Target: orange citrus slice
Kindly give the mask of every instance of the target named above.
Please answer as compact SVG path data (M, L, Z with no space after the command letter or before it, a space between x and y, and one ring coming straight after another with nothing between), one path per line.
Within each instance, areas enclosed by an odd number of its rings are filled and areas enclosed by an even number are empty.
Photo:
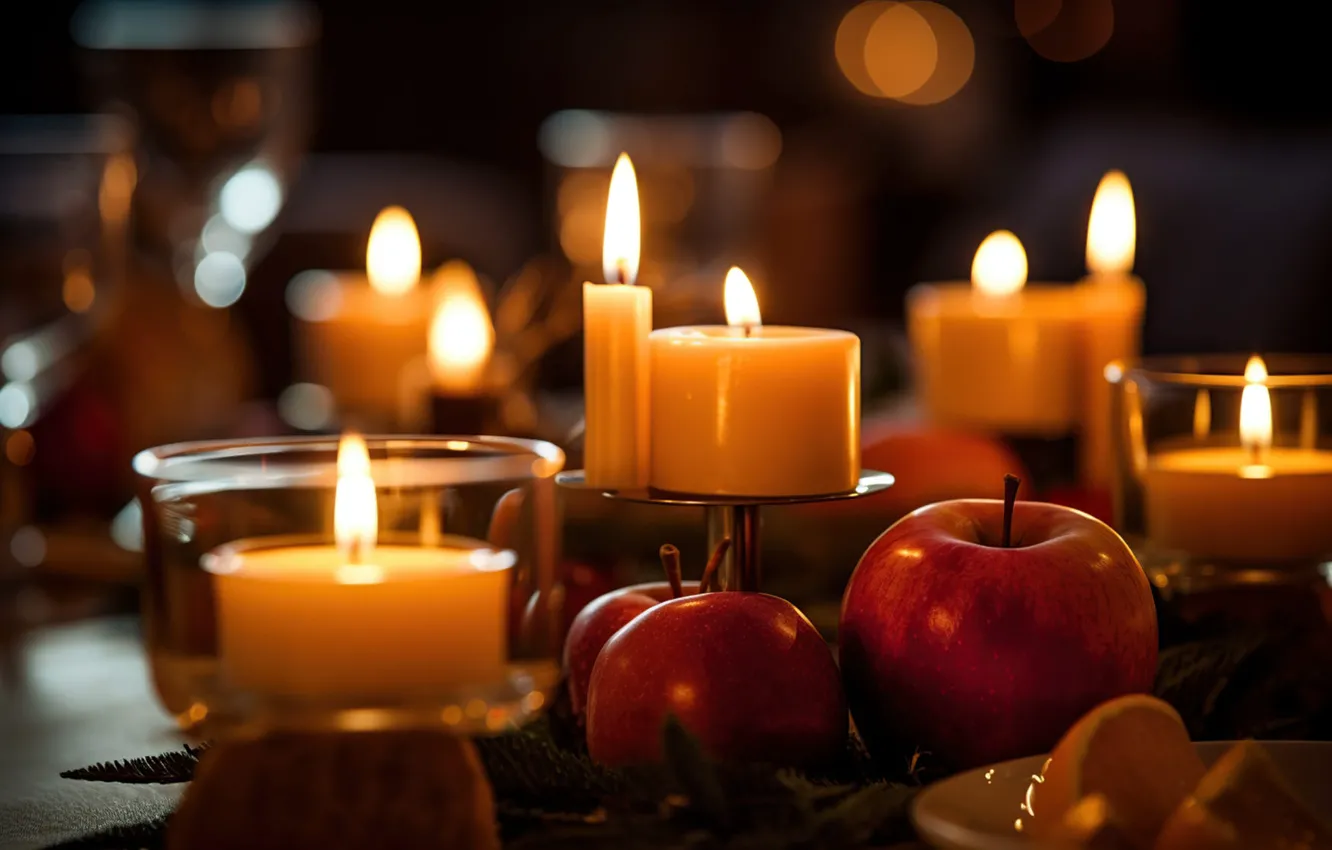
M1094 794L1082 799L1067 812L1058 825L1048 837L1051 847L1075 847L1084 850L1135 850L1135 846L1125 830L1122 822L1112 808L1103 794Z
M1036 833L1056 834L1064 818L1085 796L1100 795L1117 818L1122 832L1134 846L1150 847L1168 818L1197 785L1206 771L1182 721L1171 705L1147 695L1129 695L1105 702L1080 719L1058 743L1044 771L1043 781L1035 786L1031 807Z
M1332 829L1309 809L1281 775L1268 753L1255 742L1245 741L1230 749L1203 777L1192 796L1183 802L1166 823L1156 843L1157 850L1229 850L1241 848L1301 848L1305 850L1332 850Z

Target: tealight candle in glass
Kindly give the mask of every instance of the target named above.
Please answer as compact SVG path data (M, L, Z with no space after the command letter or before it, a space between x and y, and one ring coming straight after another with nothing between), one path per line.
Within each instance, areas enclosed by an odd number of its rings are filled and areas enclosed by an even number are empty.
M1111 363L1105 375L1115 389L1113 409L1116 420L1116 521L1121 531L1144 537L1144 563L1160 585L1208 582L1275 581L1302 576L1332 556L1332 526L1325 517L1332 500L1332 440L1327 423L1332 414L1332 359L1314 357L1235 355L1147 359L1131 365Z
M563 452L545 442L493 438L367 438L351 436L169 446L143 452L134 461L141 481L148 577L144 614L152 671L163 704L186 723L220 720L284 724L442 725L454 728L500 728L539 707L555 677L556 616L546 616L559 546L552 476L563 467Z

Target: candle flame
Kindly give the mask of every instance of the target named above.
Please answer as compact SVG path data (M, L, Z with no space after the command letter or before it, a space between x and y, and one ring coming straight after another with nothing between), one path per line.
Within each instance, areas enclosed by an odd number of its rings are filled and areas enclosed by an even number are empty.
M1026 284L1028 269L1027 257L1021 243L1014 234L1006 230L1000 230L989 235L978 248L973 261L971 273L973 287L986 296L1001 297L1017 294Z
M337 479L334 508L334 535L337 546L349 563L360 563L368 558L376 545L378 520L377 499L366 442L358 433L345 433L340 441L337 456Z
M1271 447L1273 434L1272 410L1269 390L1264 383L1268 376L1265 364L1261 358L1256 355L1250 358L1246 366L1244 375L1246 382L1241 399L1240 416L1240 437L1242 445L1256 455Z
M735 327L753 327L762 325L760 310L752 283L739 267L731 267L726 276L724 286L724 304L728 325Z
M436 278L441 297L429 328L428 349L429 366L436 385L443 389L458 392L473 392L483 383L495 341L495 331L475 273L469 265L460 261L452 261L442 267Z
M391 206L381 211L377 216L371 229L366 254L367 275L371 286L380 293L392 296L404 295L418 284L421 270L421 247L418 231L412 216L403 207Z
M1136 247L1136 212L1131 186L1123 171L1113 170L1103 175L1094 198L1089 219L1086 252L1087 269L1094 275L1122 275L1130 273L1134 263Z
M633 165L627 154L621 153L613 169L608 196L602 254L604 279L608 283L632 284L637 280L641 248L641 219L638 186Z

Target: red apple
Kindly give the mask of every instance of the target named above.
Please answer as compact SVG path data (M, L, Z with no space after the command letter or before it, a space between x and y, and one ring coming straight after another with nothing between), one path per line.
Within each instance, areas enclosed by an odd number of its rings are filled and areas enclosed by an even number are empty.
M799 506L796 511L810 516L877 519L881 522L898 518L923 505L981 493L1006 473L1022 474L1021 462L1009 447L999 440L987 435L899 421L875 421L866 419L862 432L862 464L865 468L891 472L895 480L893 487L871 497L850 501L812 503Z
M612 636L641 613L674 597L671 585L666 581L629 586L605 594L584 608L574 620L568 632L564 646L563 663L565 673L568 678L571 706L576 716L582 716L594 664L601 649ZM690 594L697 592L698 582L684 582L683 591Z
M1127 544L1105 524L1077 510L1046 503L1012 503L1013 484L1007 503L1011 510L1011 545L1005 545L1005 502L983 499L956 500L923 507L889 527L862 556L843 597L839 636L843 677L855 723L871 752L884 761L918 747L958 769L1048 751L1072 723L1094 706L1117 695L1151 690L1157 662L1157 626L1149 582Z
M600 652L593 670L587 706L587 742L592 759L608 766L661 761L663 724L673 714L713 758L735 761L815 765L829 762L845 751L847 712L835 662L824 640L801 612L784 599L760 593L725 591L685 596L649 608L616 633Z
M580 561L569 561L561 564L562 577L555 582L559 597L545 597L549 599L558 598L560 615L556 637L563 641L579 612L590 603L616 588L612 572ZM541 593L532 594L524 603L521 596L511 598L511 617L510 624L511 640L533 641L535 636L551 635ZM539 641L546 643L546 639L542 636Z

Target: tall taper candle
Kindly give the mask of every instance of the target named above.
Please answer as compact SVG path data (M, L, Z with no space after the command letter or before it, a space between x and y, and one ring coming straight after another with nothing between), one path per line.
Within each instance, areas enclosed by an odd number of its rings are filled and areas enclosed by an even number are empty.
M645 487L648 482L650 457L650 354L648 338L652 327L652 292L634 285L638 270L641 241L640 211L636 178L628 155L621 154L613 171L609 191L603 250L604 284L584 283L585 385L585 476L590 485L615 489Z

